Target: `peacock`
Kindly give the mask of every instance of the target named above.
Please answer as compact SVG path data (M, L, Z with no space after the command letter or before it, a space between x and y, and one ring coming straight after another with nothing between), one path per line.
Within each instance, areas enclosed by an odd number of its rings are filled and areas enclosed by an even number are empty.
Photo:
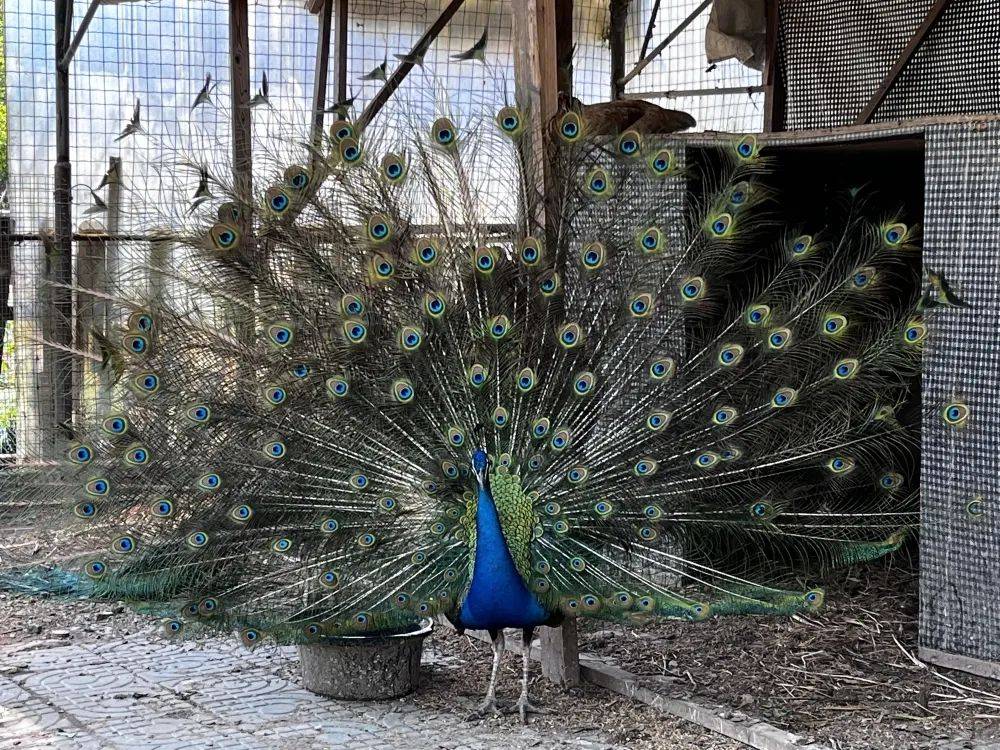
M236 631L243 643L315 643L343 634L393 632L435 615L491 635L494 669L478 716L498 712L497 685L506 628L518 628L529 646L534 630L580 616L635 623L655 617L698 621L721 615L785 615L819 608L825 597L815 578L830 566L866 562L901 547L919 524L908 394L929 334L927 305L919 306L919 230L857 188L831 199L816 216L791 217L771 179L775 167L756 137L735 137L703 164L687 163L668 139L645 131L592 132L584 109L571 108L541 128L529 109L511 102L490 120L457 126L458 113L437 112L401 136L339 119L315 139L303 139L299 164L278 164L258 194L241 193L201 167L192 220L159 236L172 250L139 265L127 284L73 292L117 310L118 322L75 352L101 367L110 406L78 422L60 457L25 461L2 478L0 519L18 531L0 545L5 570L59 570L61 590L119 599L159 616L169 637ZM516 711L523 721L532 710L526 655Z

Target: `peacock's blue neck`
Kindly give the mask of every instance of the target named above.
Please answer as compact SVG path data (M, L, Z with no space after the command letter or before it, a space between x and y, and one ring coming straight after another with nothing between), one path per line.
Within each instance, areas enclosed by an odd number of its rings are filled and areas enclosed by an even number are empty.
M546 622L551 617L528 588L518 571L505 541L497 510L488 488L481 485L477 500L476 527L477 535L473 574L469 590L460 608L458 619L463 627L473 629L495 629L511 627L531 627Z

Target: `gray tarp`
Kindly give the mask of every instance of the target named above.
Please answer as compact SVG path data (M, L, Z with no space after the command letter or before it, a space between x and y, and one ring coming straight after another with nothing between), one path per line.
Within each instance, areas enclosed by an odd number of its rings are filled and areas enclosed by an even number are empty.
M765 0L714 0L706 32L706 52L708 61L712 63L734 58L751 68L762 70L765 56L766 22Z

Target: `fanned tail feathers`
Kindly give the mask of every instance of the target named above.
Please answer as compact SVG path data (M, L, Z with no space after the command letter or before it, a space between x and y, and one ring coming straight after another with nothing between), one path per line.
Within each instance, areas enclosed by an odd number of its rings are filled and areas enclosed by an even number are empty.
M203 233L170 235L174 254L148 270L175 291L119 299L128 316L120 331L96 334L104 360L121 370L117 406L80 433L59 464L5 482L6 516L35 531L44 561L79 573L95 595L127 597L168 615L167 632L237 627L249 645L268 635L284 642L396 625L424 614L455 611L469 585L477 538L469 451L482 445L490 453L493 490L508 548L530 588L551 611L608 618L788 612L820 606L822 591L785 589L782 583L829 565L866 561L900 546L917 521L911 435L894 415L916 370L928 328L912 306L917 231L894 219L871 222L862 199L851 197L829 227L789 228L767 186L768 165L752 135L733 142L699 200L684 206L682 181L695 178L666 143L635 132L591 139L581 114L569 111L545 137L554 193L542 200L535 180L524 176L526 113L506 106L491 127L459 129L444 116L395 152L342 120L254 202L234 194L215 208L217 220Z

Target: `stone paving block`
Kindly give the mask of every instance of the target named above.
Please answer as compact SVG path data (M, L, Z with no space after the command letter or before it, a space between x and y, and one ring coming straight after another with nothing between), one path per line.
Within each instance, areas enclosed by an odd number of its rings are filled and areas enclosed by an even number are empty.
M35 733L21 735L17 738L9 739L0 738L0 750L123 750L109 745L106 741L84 736L78 736L78 733L58 733L54 734Z
M0 708L0 738L16 738L20 736L33 733L46 732L57 729L64 729L68 730L76 728L70 719L55 707L47 705L41 700L30 696L24 699L4 703Z
M78 645L63 645L58 647L34 650L11 652L0 654L0 667L17 667L33 671L60 670L76 666L81 668L102 663L103 658Z
M269 750L270 745L222 721L160 717L150 714L141 714L125 720L97 722L87 726L95 735L125 750L192 750L196 748L222 748L226 750Z
M244 670L246 665L233 655L226 653L217 653L176 645L151 643L126 643L117 648L102 649L101 657L107 661L128 668L135 674L153 683L169 685L194 678L208 679L212 676L228 674Z
M0 672L0 750L196 750L214 748L221 750L465 750L529 750L537 748L606 748L594 737L542 735L529 727L498 739L484 726L458 722L459 712L431 711L404 700L376 703L356 703L331 700L308 692L280 675L289 673L289 662L297 659L296 649L272 649L249 652L227 639L200 645L135 638L112 642L58 646L14 654L6 663L7 672Z

